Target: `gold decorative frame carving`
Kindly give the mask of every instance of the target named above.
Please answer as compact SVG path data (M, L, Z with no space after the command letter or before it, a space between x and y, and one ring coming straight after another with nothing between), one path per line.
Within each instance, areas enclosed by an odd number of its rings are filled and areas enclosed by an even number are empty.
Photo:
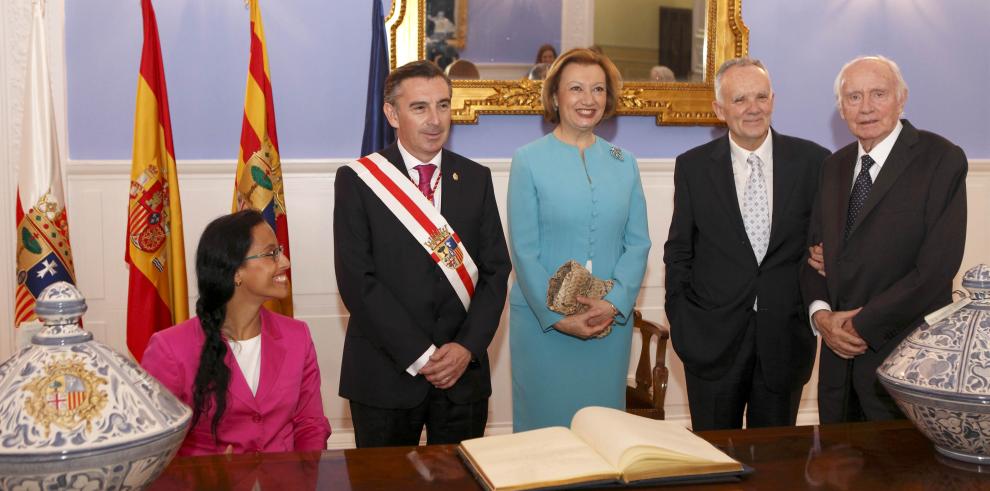
M725 60L748 54L749 29L743 22L741 14L741 0L708 0L707 44L704 83L670 83L628 82L624 84L617 111L617 115L655 116L657 125L721 125L712 108L714 97L714 75L717 68ZM452 115L454 123L477 124L480 114L542 114L543 110L540 98L542 81L518 80L453 80ZM412 60L424 58L423 40L425 19L425 0L393 0L393 9L386 24L390 29L390 56L393 68ZM396 40L414 42L414 46L397 45Z

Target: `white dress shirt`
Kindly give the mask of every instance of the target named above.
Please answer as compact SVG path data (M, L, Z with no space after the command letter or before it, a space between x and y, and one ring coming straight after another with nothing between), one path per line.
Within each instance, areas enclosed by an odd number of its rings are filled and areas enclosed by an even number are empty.
M755 154L764 162L763 170L767 195L767 204L772 224L773 184L773 156L772 133L768 132L762 144L754 151L746 150L734 142L731 134L729 135L731 162L739 209L743 210L746 187L753 168L746 162L751 154ZM753 310L758 310L758 297L754 302Z
M431 164L436 166L430 185L431 189L435 187L433 202L438 211L440 209L442 185L440 184L441 176L441 161L442 151L438 153L427 162L421 162L404 148L401 141L397 139L398 148L406 167L408 174L413 182L418 185L419 179L419 171L415 169L416 166L424 164ZM406 372L415 377L419 372L427 363L437 347L432 344L425 352L406 369Z
M756 154L764 163L764 173L768 202L768 210L770 210L772 224L773 196L773 154L772 133L768 133L762 144L754 151L746 150L734 142L731 135L729 135L731 162L737 197L740 209L742 211L746 187L752 170L747 161L750 154Z
M872 182L876 181L881 169L888 157L903 127L902 123L899 120L892 132L875 146L870 152L866 152L861 143L858 143L858 151L853 172L853 178L850 187L850 192L855 185L856 178L859 174L862 168L862 157L868 154L875 162L868 172ZM818 335L818 330L813 318L813 316L817 311L824 310L832 311L831 307L828 302L821 300L814 300L809 308L809 318L814 335Z

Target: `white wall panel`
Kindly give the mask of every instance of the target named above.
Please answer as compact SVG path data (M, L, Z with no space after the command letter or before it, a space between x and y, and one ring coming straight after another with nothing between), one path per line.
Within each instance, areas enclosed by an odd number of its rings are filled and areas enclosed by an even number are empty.
M288 161L283 168L285 179L293 259L296 315L309 324L317 349L323 381L324 406L335 432L329 441L332 448L353 446L353 434L347 402L337 395L341 353L348 314L339 297L333 275L332 226L333 181L335 170L343 163L342 159L321 161ZM90 298L87 325L99 339L122 351L126 349L125 336L127 272L123 262L123 250L129 168L126 162L75 162L69 164L70 221L80 286ZM229 211L234 162L199 161L179 163L191 310L196 296L194 265L195 246L202 230L211 219ZM647 319L664 323L662 255L673 205L672 159L640 161L642 181L647 198L650 232L653 243L647 274L638 304ZM986 246L990 227L990 161L973 161L968 180L969 224L964 267L980 262L990 262L990 247ZM489 350L492 363L493 386L488 433L511 432L511 382L507 313L503 314L501 326ZM668 344L667 363L671 370L666 406L668 419L688 424L689 416L682 364ZM505 158L481 161L492 169L495 192L504 226L509 163ZM815 392L816 371L813 380L806 387L798 420L799 424L817 423ZM640 342L638 334L634 336L629 376L632 380ZM12 346L0 346L2 356L11 353ZM13 296L11 290L0 293Z

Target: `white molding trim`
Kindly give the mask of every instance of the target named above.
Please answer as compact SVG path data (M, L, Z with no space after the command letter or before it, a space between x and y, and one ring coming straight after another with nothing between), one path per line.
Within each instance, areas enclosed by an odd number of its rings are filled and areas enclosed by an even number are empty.
M571 48L582 47L588 47L594 44L594 16L595 0L562 0L561 13L561 53L565 52Z
M129 176L131 168L131 160L69 160L65 173L70 176L101 177L110 177ZM282 159L283 176L303 177L316 176L331 176L341 167L352 160L347 158L323 158L319 159ZM200 176L214 177L219 176L233 176L237 161L218 159L214 160L181 160L176 163L179 175L185 178ZM675 158L641 158L637 160L641 173L652 174L672 173L675 165ZM511 158L487 158L474 160L489 168L495 173L508 173L511 166ZM990 173L990 159L969 159L969 173L981 174Z
M107 177L129 176L132 164L130 160L69 160L65 170L68 176ZM341 167L348 163L353 159L341 158L301 159L282 159L283 176L297 176L332 175ZM217 159L213 160L177 160L178 174L184 178L195 176L233 176L237 162L233 160ZM675 160L671 158L647 158L636 160L642 172L673 172ZM511 165L511 158L486 158L474 160L497 173L508 173Z
M517 80L526 77L534 64L530 63L494 62L495 63L479 62L474 62L480 73L480 79L485 80Z

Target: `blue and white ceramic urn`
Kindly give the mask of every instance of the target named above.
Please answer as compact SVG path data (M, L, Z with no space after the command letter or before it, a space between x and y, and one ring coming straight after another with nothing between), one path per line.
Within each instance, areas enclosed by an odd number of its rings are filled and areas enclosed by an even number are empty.
M46 288L36 301L36 313L46 326L32 338L32 344L18 352L0 366L0 490L38 490L61 489L99 490L141 490L157 477L173 457L184 438L192 412L129 357L119 354L93 339L92 334L80 329L79 321L86 308L85 300L75 286L60 281Z
M990 463L990 266L982 264L967 271L961 284L968 292L969 303L948 316L929 324L923 323L896 347L877 371L879 380L895 399L901 409L928 438L933 441L938 452L953 458L980 464Z

